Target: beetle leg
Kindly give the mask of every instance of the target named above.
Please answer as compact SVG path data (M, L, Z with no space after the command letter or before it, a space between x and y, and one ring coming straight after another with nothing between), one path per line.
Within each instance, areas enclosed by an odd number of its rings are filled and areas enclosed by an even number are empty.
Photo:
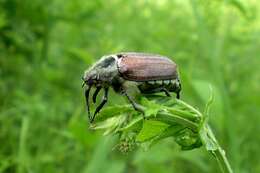
M109 88L104 88L104 95L102 101L98 107L97 107L93 116L94 117L92 117L90 122L93 122L97 113L101 110L107 101L108 97L108 94Z
M89 86L88 89L85 90L85 94L86 104L88 115L89 121L91 118L90 112L89 99L89 95L91 88L91 86Z
M136 103L130 95L128 95L128 94L124 89L123 93L127 98L132 105L133 107L136 111L141 112L145 120L144 111L144 110L142 106Z
M166 96L170 97L171 96L170 93L166 88L162 88L161 91L163 91L166 95Z
M180 79L178 77L177 80L179 84L179 89L176 94L177 94L176 98L179 99L180 99L180 94L182 86L181 88L181 86Z
M180 99L180 91L179 91L175 94L177 94L176 98L179 99Z
M97 87L97 88L93 95L93 103L96 103L96 98L98 94L102 88L103 87Z

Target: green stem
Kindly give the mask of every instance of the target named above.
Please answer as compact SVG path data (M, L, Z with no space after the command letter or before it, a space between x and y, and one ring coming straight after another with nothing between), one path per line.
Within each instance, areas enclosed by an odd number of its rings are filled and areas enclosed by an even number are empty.
M183 106L187 108L188 109L189 109L197 114L197 116L202 117L202 114L196 109L190 105L184 102L185 101L177 100L177 104L178 103Z
M224 150L219 146L217 150L213 152L215 153L212 154L214 154L217 160L219 165L224 173L233 173L233 171L229 163Z
M174 114L172 115L177 115L185 119L187 119L193 122L198 122L200 121L200 117L198 116L196 115L198 114L191 113L187 111L181 110L170 108L168 108L169 113Z
M225 152L221 147L215 137L215 136L209 126L207 124L206 131L207 129L207 134L210 140L211 140L216 144L217 148L216 150L209 150L209 152L211 152L213 154L217 161L223 173L233 173L233 171L227 158Z
M188 127L195 131L198 131L198 124L197 124L193 122L188 119L186 119L180 116L172 114L161 112L159 112L154 119L156 119L156 120L164 122L168 124L174 124L178 123Z

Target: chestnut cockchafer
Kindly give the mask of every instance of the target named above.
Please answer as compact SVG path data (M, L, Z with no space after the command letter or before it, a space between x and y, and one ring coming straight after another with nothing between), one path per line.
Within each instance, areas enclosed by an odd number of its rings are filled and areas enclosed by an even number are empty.
M175 92L178 99L180 98L181 84L180 82L176 63L164 56L157 55L144 53L130 52L104 56L95 64L88 70L84 73L83 80L83 86L87 85L85 92L86 104L89 118L90 122L93 122L97 113L99 112L108 100L108 92L110 87L112 87L116 93L119 93L126 96L126 97L130 102L135 110L143 113L143 108L135 102L133 98L129 95L127 86L129 87L126 83L132 82L139 89L140 93L146 94L150 94L154 93L163 92L168 96L170 96L170 92ZM104 89L104 95L101 102L95 111L93 116L91 116L90 109L89 99L90 91L92 87L96 88L92 98L94 103L96 102L96 98L101 89Z

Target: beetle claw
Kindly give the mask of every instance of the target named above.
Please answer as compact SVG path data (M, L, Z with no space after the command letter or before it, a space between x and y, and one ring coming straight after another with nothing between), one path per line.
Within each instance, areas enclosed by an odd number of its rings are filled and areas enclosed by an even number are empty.
M108 92L109 88L105 88L104 91L104 95L102 101L98 107L97 107L93 116L90 121L92 123L94 120L97 113L99 113L99 112L103 107L106 103L108 98ZM98 90L97 88L96 92Z
M171 96L171 95L169 91L165 88L162 88L162 90L168 98L169 97Z
M89 120L91 120L90 108L89 101L89 95L91 88L91 86L89 86L88 89L85 90L85 94L86 104L88 115Z

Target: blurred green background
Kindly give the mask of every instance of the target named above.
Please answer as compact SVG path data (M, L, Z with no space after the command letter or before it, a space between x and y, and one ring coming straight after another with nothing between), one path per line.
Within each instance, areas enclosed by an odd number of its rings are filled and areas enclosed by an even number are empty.
M182 99L198 108L202 111L209 96L209 84L213 86L215 98L211 111L210 123L218 139L225 150L235 172L242 173L260 173L260 81L260 2L256 0L145 0L113 0L107 1L95 0L75 0L71 1L57 0L0 0L0 172L8 173L15 172L21 173L26 172L69 172L92 173L96 172L115 173L127 172L148 173L169 172L197 173L220 172L215 159L202 148L190 151L181 151L171 138L159 142L146 152L140 149L128 154L122 154L113 149L116 144L116 137L104 137L101 132L93 132L88 129L88 123L81 83L81 77L85 69L103 55L125 51L135 51L156 53L171 57L179 66L183 88ZM122 104L123 98L111 92L109 105Z

